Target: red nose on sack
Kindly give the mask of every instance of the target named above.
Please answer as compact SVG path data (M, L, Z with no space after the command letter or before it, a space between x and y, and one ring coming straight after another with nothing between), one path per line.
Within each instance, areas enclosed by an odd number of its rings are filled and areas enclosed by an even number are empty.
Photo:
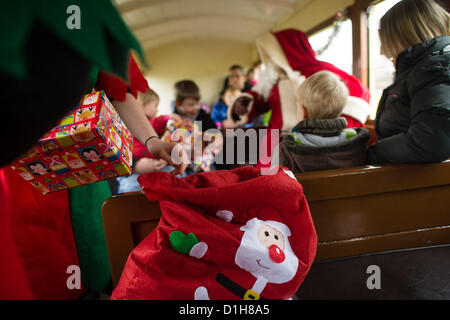
M269 248L269 255L272 261L273 261L276 263L280 263L284 261L285 260L285 256L283 251L277 246L275 245L271 245Z

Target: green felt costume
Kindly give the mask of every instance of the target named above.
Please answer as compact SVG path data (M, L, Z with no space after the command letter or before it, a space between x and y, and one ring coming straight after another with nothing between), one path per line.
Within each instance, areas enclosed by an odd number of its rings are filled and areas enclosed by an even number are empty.
M126 79L128 58L130 49L136 50L143 61L144 59L142 51L137 41L125 24L110 0L59 0L55 1L45 0L16 0L14 1L1 1L0 6L0 71L21 80L27 76L27 63L24 50L30 33L35 23L38 22L42 24L59 38L68 46L99 68L113 73ZM80 8L80 29L69 30L66 23L71 20L74 11L67 10L72 4Z
M70 212L72 220L72 227L79 260L83 285L91 289L99 291L103 291L107 286L111 280L111 274L104 230L101 208L104 201L112 195L107 180L95 183L75 188L69 190L70 200Z
M94 83L100 69L118 76L128 81L128 66L130 50L136 50L143 62L145 61L140 45L127 27L110 0L15 0L15 1L0 1L0 73L21 81L28 78L27 43L31 33L38 23L58 38L67 46L92 64L91 79ZM70 190L70 212L59 212L71 216L73 232L82 276L83 285L88 288L101 291L110 283L111 275L101 212L101 206L106 199L112 195L106 180L97 183L76 188ZM71 30L68 26L75 12L67 9L74 5L79 8L80 28Z

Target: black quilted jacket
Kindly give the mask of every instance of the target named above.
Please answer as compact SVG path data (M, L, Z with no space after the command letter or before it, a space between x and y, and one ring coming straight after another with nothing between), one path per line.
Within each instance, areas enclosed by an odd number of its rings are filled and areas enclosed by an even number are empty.
M439 162L450 158L450 36L442 36L424 42L407 49L398 56L396 63L396 76L393 84L384 90L378 109L375 123L375 127L379 141L368 150L368 163L372 164L387 163L432 162Z

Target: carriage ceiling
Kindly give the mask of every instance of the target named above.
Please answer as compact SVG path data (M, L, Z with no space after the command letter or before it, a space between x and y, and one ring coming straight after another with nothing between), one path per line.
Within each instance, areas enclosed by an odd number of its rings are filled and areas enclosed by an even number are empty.
M276 23L293 15L299 8L317 0L115 0L118 9L127 24L136 36L145 50L151 49L169 43L189 39L221 39L252 43L259 36L272 29Z

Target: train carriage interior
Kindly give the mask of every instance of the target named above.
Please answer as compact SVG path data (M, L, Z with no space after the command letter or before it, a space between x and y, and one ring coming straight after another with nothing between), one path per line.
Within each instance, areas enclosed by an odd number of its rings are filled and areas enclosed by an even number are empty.
M134 96L157 134L142 139L121 111L125 103L108 92L121 86L109 82L114 66L109 71L98 90L99 79L93 89L83 93L82 109L60 121L56 129L40 140L34 156L40 152L44 156L29 162L23 157L0 169L0 199L12 227L8 232L17 249L14 253L15 275L10 277L21 287L8 288L8 277L0 278L0 299L38 299L39 300L169 299L172 290L157 282L176 274L175 257L183 256L179 263L179 278L172 281L184 293L185 283L198 286L191 299L287 299L284 289L293 300L450 300L450 73L448 59L419 80L428 90L412 89L411 77L395 87L400 77L397 70L418 66L421 62L399 64L406 55L412 55L420 49L406 49L407 52L389 58L381 25L386 14L403 2L427 2L426 0L111 0L112 5L141 50L132 50L123 97L133 97L132 61L149 87ZM255 235L268 253L270 263L282 267L291 250L297 254L300 266L287 280L272 280L277 276L264 274L238 262L245 236L251 232L250 215L256 223L268 221ZM200 142L208 128L216 129L214 159L204 157L175 178L175 174L166 174L179 166L179 162L168 162L173 136L181 128L193 132L192 142L200 124ZM337 116L316 116L304 97L295 90L314 90L304 84L328 75L335 91L340 90L347 96ZM434 49L430 59L444 59L450 52L448 13L450 0L433 0L446 13L447 28L433 43L449 42L443 49ZM408 136L395 147L392 141L389 156L380 155L382 142L391 139L383 121L400 125L402 134ZM223 247L238 248L235 259L206 285L200 286L201 281L227 259L229 249L213 252L217 242L229 243ZM332 157L292 151L320 146L323 150L335 136L344 147ZM268 167L279 152L281 170L253 177L254 170L267 169L267 144L273 145L276 130L279 144L271 151ZM348 165L350 143L367 132L357 150L365 150ZM390 102L409 120L386 120ZM295 196L277 199L277 183ZM293 218L286 213L293 206L310 220ZM273 231L288 244L262 238ZM436 133L439 153L425 140ZM81 30L84 30L84 2L72 1L81 8ZM80 129L66 124L79 121L93 121ZM30 189L26 200L11 194ZM437 129L420 125L420 121L435 121ZM105 45L116 50L116 58L124 54L119 46ZM413 130L424 132L424 138L411 137ZM297 110L289 114L287 110L289 103L295 103ZM426 141L424 145L410 147L416 141ZM166 149L155 149L157 139ZM409 154L411 161L395 160ZM279 279L291 272L288 265ZM77 10L64 12L64 20ZM254 181L274 181L260 186ZM196 244L185 248L188 238ZM427 154L419 159L412 152ZM249 209L250 202L259 204Z

